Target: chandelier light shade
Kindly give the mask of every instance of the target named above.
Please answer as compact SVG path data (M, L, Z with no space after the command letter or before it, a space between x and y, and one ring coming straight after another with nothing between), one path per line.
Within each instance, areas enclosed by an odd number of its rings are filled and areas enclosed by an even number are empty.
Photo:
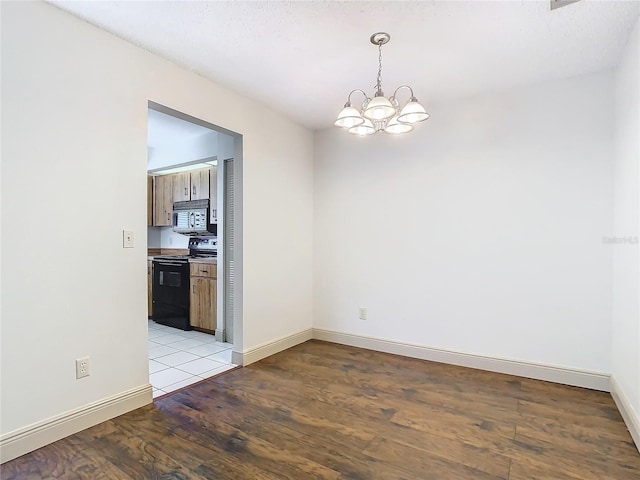
M363 123L348 129L349 133L351 133L362 136L370 135L376 133L376 129L370 119L363 119Z
M414 123L423 121L429 118L429 114L425 110L423 106L418 102L416 98L412 96L406 105L402 109L398 117L398 121L400 122L412 124Z
M384 129L385 133L396 134L407 133L413 130L413 126L409 123L403 123L398 121L398 116L394 116L386 125Z
M363 116L373 121L380 121L389 119L396 114L396 110L393 106L390 100L383 96L376 96L370 101L369 101L362 113Z
M376 91L372 99L362 89L356 89L351 91L345 104L334 123L336 127L345 128L350 133L363 136L383 131L390 134L398 134L407 133L413 130L415 124L428 119L429 115L414 95L412 88L407 85L403 85L397 88L392 96L388 98L384 96L382 89L382 46L390 41L390 35L383 32L373 34L370 38L371 43L378 46L379 54L379 65L376 86ZM401 108L396 94L403 88L409 89L410 95L409 100ZM355 93L361 93L365 98L359 109L353 106L351 102L351 96Z
M337 119L334 123L335 126L349 129L356 126L360 125L365 122L359 111L355 108L348 102L340 112Z

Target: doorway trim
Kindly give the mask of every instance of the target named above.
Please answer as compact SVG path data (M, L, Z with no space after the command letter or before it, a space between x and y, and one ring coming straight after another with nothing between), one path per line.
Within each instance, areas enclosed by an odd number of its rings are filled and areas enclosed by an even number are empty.
M235 287L232 307L233 311L233 322L232 326L233 338L232 363L236 364L242 358L243 344L243 225L243 138L242 134L233 131L163 105L153 101L148 100L148 108L175 118L201 126L221 134L227 135L233 139L233 144L231 148L217 156L218 165L233 157L234 169L233 186L235 193L233 209L234 219L234 247ZM225 312L226 294L225 289L227 269L223 268L223 278L218 280L218 318L224 321L226 317ZM218 258L218 272L224 263L224 247L222 253ZM218 224L219 234L224 235L224 225ZM216 332L216 340L224 336L224 332Z

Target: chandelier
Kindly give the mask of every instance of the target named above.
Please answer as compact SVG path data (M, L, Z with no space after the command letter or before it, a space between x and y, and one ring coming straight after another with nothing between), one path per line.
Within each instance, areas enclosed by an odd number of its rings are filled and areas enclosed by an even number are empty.
M362 89L356 89L351 91L345 104L334 123L335 126L347 129L349 133L363 136L373 134L382 131L392 134L398 134L410 132L416 123L426 120L429 115L415 97L412 88L406 84L397 88L391 97L386 98L382 90L382 46L390 41L390 34L383 32L373 34L370 38L371 43L378 46L379 54L379 65L374 97L370 98ZM398 91L404 88L409 90L410 96L406 104L401 108L397 97ZM357 92L363 94L365 98L359 110L351 104L351 96Z

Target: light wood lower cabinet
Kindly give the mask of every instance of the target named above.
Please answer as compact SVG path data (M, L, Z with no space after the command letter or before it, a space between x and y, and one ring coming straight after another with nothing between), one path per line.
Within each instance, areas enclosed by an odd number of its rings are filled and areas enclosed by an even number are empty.
M152 316L152 296L153 274L153 266L152 261L149 260L148 263L148 317L151 318Z
M192 262L190 265L190 286L191 290L190 305L190 323L192 327L212 332L213 333L217 327L217 265L210 263L204 263Z

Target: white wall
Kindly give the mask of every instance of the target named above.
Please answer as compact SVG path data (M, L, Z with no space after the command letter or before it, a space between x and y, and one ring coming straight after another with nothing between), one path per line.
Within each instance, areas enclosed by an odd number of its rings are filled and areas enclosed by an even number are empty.
M183 249L187 249L188 247L189 236L173 232L172 227L147 227L147 246L150 248Z
M640 201L639 184L640 126L639 27L637 23L616 72L615 85L615 146L614 169L614 224L611 236L624 243L613 243L609 245L613 252L613 317L612 376L626 398L638 428L640 428L640 324L639 297L640 293L638 243L628 243L629 236L637 242L639 233Z
M187 249L189 237L185 235L177 233L173 231L172 227L156 227L160 232L160 238L161 236L160 245L161 248L179 249Z
M146 311L146 225L147 107L150 100L243 135L244 284L243 288L244 334L235 345L245 349L312 327L312 133L260 105L98 29L45 3L2 1L2 251L1 427L3 435L99 400L148 383ZM91 377L75 380L74 359L87 355L91 356ZM138 239L134 249L122 249L122 229L133 229Z
M149 148L148 155L148 170L152 170L165 167L187 163L212 157L218 155L218 142L220 135L216 132L213 132L187 138L178 138L168 139L164 142L158 142L153 147Z
M407 136L395 138L383 134L361 139L334 128L315 133L315 290L315 328L380 338L429 347L606 373L610 372L611 304L611 250L602 245L602 238L612 227L612 72L607 72L429 107L432 117ZM357 319L360 306L368 308L368 320Z
M158 227L147 227L147 247L152 248L161 248L161 229Z

